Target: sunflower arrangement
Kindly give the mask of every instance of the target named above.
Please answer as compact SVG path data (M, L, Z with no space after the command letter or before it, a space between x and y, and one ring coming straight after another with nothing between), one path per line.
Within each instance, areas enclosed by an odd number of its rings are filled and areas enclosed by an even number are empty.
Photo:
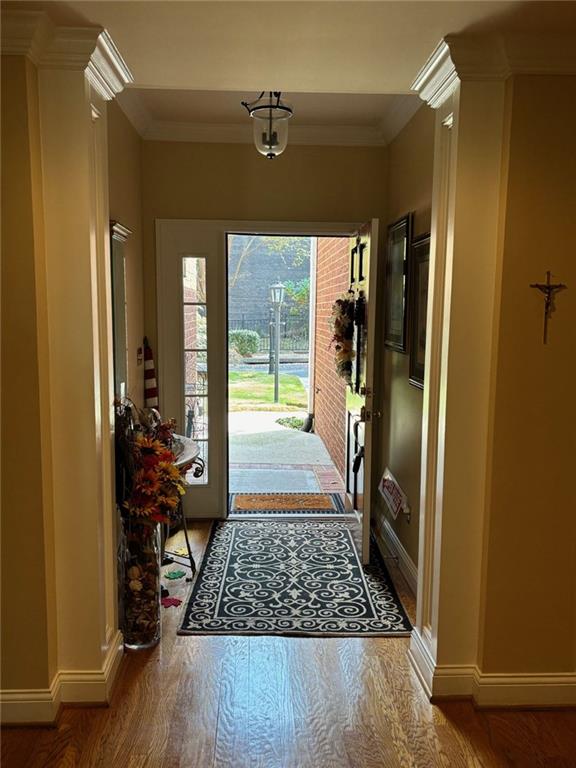
M142 411L127 399L116 405L116 455L117 503L122 515L122 553L120 577L122 584L120 610L125 646L132 649L148 648L158 642L161 632L161 615L160 610L162 541L159 523L175 523L179 514L180 500L186 489L185 475L191 465L176 466L175 442L174 435L176 425L173 420L163 422L156 410Z
M170 523L174 516L181 498L185 494L186 482L184 477L187 467L180 469L175 466L176 457L169 446L172 444L174 428L172 422L159 424L155 437L144 433L137 433L132 448L134 464L134 472L132 476L132 490L123 506L131 516L155 522Z
M354 318L355 304L353 294L349 291L333 303L330 321L333 335L331 342L334 346L336 371L339 376L344 379L347 385L352 385L352 377L354 354L353 338L354 334Z

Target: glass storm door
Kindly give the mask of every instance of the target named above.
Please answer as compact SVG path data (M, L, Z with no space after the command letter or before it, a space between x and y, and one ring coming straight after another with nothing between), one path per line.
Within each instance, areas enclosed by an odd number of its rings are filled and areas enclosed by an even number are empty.
M176 418L178 432L196 441L205 464L204 474L197 479L190 472L187 478L190 485L183 500L186 517L225 517L227 510L227 461L226 384L226 316L225 239L210 222L179 220L156 220L157 257L157 320L158 334L157 367L160 411L163 418Z

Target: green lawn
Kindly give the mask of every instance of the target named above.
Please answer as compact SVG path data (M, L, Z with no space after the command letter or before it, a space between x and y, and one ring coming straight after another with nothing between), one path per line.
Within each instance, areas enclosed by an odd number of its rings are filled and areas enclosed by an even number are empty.
M229 372L229 407L230 411L267 410L274 411L307 410L307 394L301 381L297 376L282 374L279 379L280 386L279 403L274 404L274 375L260 372Z

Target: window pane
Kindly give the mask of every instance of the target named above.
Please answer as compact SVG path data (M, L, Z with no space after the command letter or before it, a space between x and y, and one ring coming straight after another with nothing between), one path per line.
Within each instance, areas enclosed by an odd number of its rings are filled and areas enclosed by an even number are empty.
M186 436L196 440L204 440L208 438L208 409L206 397L186 397Z
M184 316L184 343L185 349L207 349L206 323L206 306L188 305L185 304L183 308Z
M204 257L183 257L183 298L184 302L191 302L206 303L206 266Z
M199 449L199 457L207 462L208 454L208 419L207 340L206 273L205 257L191 257L183 257L182 272L183 302L182 319L183 323L184 359L185 435L197 442ZM192 470L187 475L187 481L192 485L205 485L208 481L207 463L202 477L195 478Z
M207 352L202 352L187 351L184 353L185 361L185 396L196 395L208 395L207 384Z

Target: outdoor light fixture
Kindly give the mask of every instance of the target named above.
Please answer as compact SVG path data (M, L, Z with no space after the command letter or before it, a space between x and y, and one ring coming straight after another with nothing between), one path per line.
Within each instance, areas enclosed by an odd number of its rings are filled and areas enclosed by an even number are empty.
M270 301L274 311L274 318L271 324L271 342L273 339L274 349L273 355L274 359L273 371L274 373L274 402L279 403L279 380L280 358L281 336L281 308L284 298L285 286L280 282L270 286ZM272 344L270 350L270 362L272 362Z
M263 91L256 100L250 103L246 102L241 102L253 120L253 132L254 142L258 152L270 159L274 159L283 152L287 145L288 137L288 119L292 117L293 111L291 107L281 100L281 92L267 92Z
M274 307L279 306L283 303L284 298L285 286L279 282L270 286L270 299L271 303Z

